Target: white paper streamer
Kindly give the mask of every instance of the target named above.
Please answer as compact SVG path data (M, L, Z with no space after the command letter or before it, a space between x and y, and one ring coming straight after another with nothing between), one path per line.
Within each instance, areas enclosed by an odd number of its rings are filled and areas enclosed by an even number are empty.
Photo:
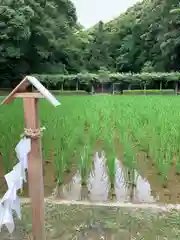
M7 182L8 189L4 196L3 197L0 202L0 232L3 225L5 225L10 233L12 233L13 232L15 227L13 217L13 211L15 211L17 215L18 218L21 219L20 198L17 195L17 191L23 188L23 181L26 182L26 172L25 172L28 167L27 161L28 157L28 153L30 152L31 148L31 140L28 138L22 138L18 144L15 149L19 163L17 163L14 167L12 171L5 175L6 182Z

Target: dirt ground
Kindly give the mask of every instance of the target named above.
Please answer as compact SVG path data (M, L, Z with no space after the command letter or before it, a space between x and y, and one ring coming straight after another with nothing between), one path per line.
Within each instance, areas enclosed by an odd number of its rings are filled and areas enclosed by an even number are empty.
M134 239L141 240L143 239L148 240L152 240L156 239L161 240L167 239L171 240L180 239L180 213L176 210L168 212L164 212L157 209L149 209L129 208L109 207L74 205L58 205L50 203L46 203L46 210L45 223L47 240L57 240L61 239L66 240L117 240L121 239L126 240ZM1 240L19 240L32 239L31 230L31 225L30 208L28 204L22 206L22 221L16 220L16 229L12 236L9 235L5 228L3 228L0 237Z

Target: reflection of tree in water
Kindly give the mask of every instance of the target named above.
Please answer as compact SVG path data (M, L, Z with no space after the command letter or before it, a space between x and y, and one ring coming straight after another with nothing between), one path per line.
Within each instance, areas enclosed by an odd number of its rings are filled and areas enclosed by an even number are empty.
M116 160L116 173L115 177L116 185L116 196L118 201L125 200L123 201L136 202L155 202L154 198L151 194L151 187L148 181L140 176L136 170L132 168L133 169L128 168L122 164L119 160Z
M129 194L129 200L130 202L134 202L135 194L138 182L138 175L135 169L132 168L132 169L125 167L124 166L125 176L126 176L125 180L125 184L127 184L127 188L129 191L128 190Z
M129 201L133 199L133 193L131 185L132 179L132 171L125 167L124 166L117 158L115 163L116 165L115 183L115 187L116 195L118 201ZM131 199L130 197L131 195Z
M94 166L92 171L91 171L87 180L87 185L82 187L81 180L81 174L78 172L73 176L71 181L60 188L59 197L69 200L80 200L101 201L105 201L110 200L122 202L155 202L155 200L151 194L151 188L149 182L141 177L135 169L130 169L125 166L117 159L115 159L115 169L116 169L114 178L115 182L115 191L112 193L110 190L110 185L108 173L105 156L103 154L99 156L98 153L96 153L93 160Z
M81 185L81 200L88 200L89 191L87 185L83 185L82 187Z
M133 202L134 198L134 192L136 187L135 180L136 180L135 177L135 170L133 169L130 170L130 169L127 170L128 174L128 182L129 180L128 186L130 194L130 201Z
M89 196L90 200L103 201L109 200L108 199L109 187L109 182L106 164L106 160L103 153L99 156L98 152L97 154L96 152L94 159L94 168L90 175L88 182Z

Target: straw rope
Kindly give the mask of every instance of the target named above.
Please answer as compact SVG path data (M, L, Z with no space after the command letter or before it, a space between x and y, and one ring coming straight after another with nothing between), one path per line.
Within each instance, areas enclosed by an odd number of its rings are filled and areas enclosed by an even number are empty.
M33 139L41 138L43 134L43 131L47 128L43 127L38 129L33 129L29 128L28 130L28 128L24 128L24 132L25 133L21 134L21 138L24 137L30 138Z

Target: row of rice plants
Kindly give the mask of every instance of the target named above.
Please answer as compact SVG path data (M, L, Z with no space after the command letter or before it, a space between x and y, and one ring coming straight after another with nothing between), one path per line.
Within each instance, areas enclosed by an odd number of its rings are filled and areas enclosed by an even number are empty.
M14 165L16 161L16 157L15 152L14 150L16 145L20 138L20 136L23 132L24 125L23 120L23 109L20 108L21 104L21 100L18 100L9 105L5 105L1 106L0 113L0 161L2 161L3 166L5 173L6 173L11 170Z
M152 160L154 165L158 168L159 174L163 176L163 180L168 180L168 172L172 164L175 164L177 174L179 174L180 168L180 156L179 151L180 131L179 133L180 125L179 120L180 113L178 110L178 98L174 97L162 98L164 97L149 97L145 98L139 97L141 98L130 98L126 99L126 107L124 110L123 115L124 117L125 112L129 112L130 125L131 133L136 141L140 147L140 149L146 152L148 157L149 155ZM128 118L126 117L126 118L128 122Z
M153 163L159 170L164 179L168 179L168 170L174 162L178 174L180 171L180 154L179 150L180 132L180 124L178 120L180 116L178 98L176 97L121 96L123 97L115 96L70 96L61 98L62 105L56 109L52 108L47 102L41 100L41 124L46 127L42 141L44 159L53 161L56 172L58 184L61 185L63 181L64 172L69 173L74 163L81 174L82 184L86 184L87 177L92 165L92 157L97 148L98 142L101 141L101 148L105 152L107 159L107 164L112 190L114 187L115 165L115 157L117 157L117 150L114 142L116 138L121 149L123 157L124 164L131 168L136 168L136 160L137 146L151 157ZM3 162L6 172L11 168L15 158L14 153L14 148L19 139L21 133L23 129L23 113L22 104L19 100L10 105L2 107L0 113L0 151L3 156Z

